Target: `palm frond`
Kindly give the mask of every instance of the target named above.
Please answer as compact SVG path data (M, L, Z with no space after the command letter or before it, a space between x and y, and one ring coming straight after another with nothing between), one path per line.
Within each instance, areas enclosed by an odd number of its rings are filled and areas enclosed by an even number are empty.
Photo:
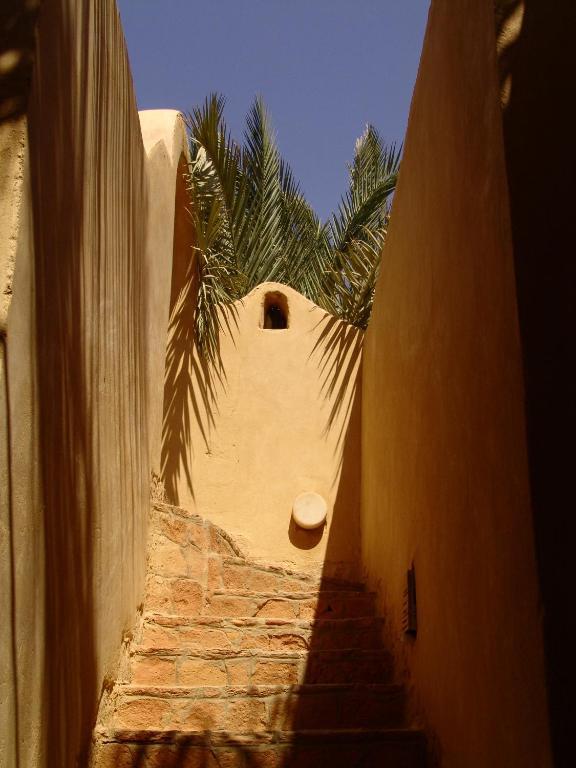
M231 244L236 253L242 252L247 234L245 211L246 204L247 184L242 169L240 148L232 139L223 118L224 100L222 96L211 94L202 107L194 109L187 119L191 140L191 155L194 161L199 152L204 154L213 171L216 185L214 191L221 199Z
M243 147L233 141L224 122L224 98L212 95L188 116L191 158L187 178L190 207L196 238L194 249L198 290L194 316L195 341L207 359L215 363L218 352L218 339L222 323L222 305L228 305L262 282L277 281L291 286L329 312L351 324L365 328L369 319L390 210L390 200L396 184L401 149L385 145L375 129L369 125L356 144L353 161L349 168L349 187L334 215L323 225L308 203L289 166L280 156L268 114L261 99L255 101L247 115Z
M349 189L341 201L337 214L333 215L329 225L333 244L337 251L345 251L349 243L356 239L369 230L384 226L389 211L387 203L396 186L401 151L394 144L386 148L376 130L370 124L356 143L354 160L349 169Z
M249 232L245 250L241 255L240 265L247 278L248 290L260 283L279 279L282 272L281 256L282 236L281 218L282 196L280 184L280 158L267 112L261 99L256 99L247 116L244 149L242 155L242 165L248 187L248 196L246 210Z
M332 259L326 283L326 293L330 296L329 304L333 313L350 323L362 328L367 327L371 311L382 251L387 230L390 210L390 199L396 187L401 151L394 145L386 146L373 126L368 125L365 131L356 143L354 159L349 169L349 188L328 225Z
M236 252L242 240L245 187L240 168L240 150L231 140L223 120L223 98L211 95L201 109L196 109L187 119L191 140L190 152L191 158L186 179L190 202L189 211L193 223L196 242L194 246L196 277L198 288L194 312L194 335L199 349L208 361L216 364L218 353L218 339L221 322L219 304L230 303L242 295L246 280L238 269Z
M350 243L342 259L343 267L333 272L334 280L332 291L335 298L335 314L347 322L361 328L366 328L370 317L386 232L386 229L364 230L362 239L355 240Z
M323 246L326 240L326 230L306 200L294 178L291 170L287 163L280 161L280 184L282 192L281 224L283 233L282 273L281 280L315 302L321 292L322 276L326 266L322 258L327 252Z

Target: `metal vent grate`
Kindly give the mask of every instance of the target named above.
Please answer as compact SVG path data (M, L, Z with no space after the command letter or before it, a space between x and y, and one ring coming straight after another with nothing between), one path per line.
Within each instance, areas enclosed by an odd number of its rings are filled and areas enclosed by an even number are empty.
M416 637L417 633L417 612L415 568L413 562L411 566L408 570L407 575L406 588L404 593L403 624L404 633L412 637Z

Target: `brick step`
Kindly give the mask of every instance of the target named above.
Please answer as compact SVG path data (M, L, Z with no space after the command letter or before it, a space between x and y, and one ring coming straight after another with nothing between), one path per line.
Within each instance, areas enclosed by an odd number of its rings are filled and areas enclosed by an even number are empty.
M321 768L425 768L425 741L422 732L401 728L406 724L403 687L392 685L392 656L381 647L382 618L375 616L375 596L361 584L249 561L228 533L188 511L155 503L150 528L146 590L143 619L130 645L130 682L118 681L104 701L95 735L96 759L92 768ZM355 573L340 563L330 563L328 573L340 576Z
M425 743L423 734L419 731L403 729L391 729L365 730L347 729L339 731L327 730L303 731L272 731L268 733L188 733L186 739L175 738L173 733L159 732L151 735L148 743L132 743L121 741L122 733L118 734L118 741L100 743L98 753L97 768L205 768L323 768L327 766L334 768L425 768Z
M364 591L364 585L353 582L298 572L276 566L258 564L239 556L206 551L187 541L179 543L157 532L152 532L150 536L148 558L148 574L168 577L189 578L209 590L248 590L258 592L300 592L324 590Z
M404 695L400 686L385 684L345 684L300 685L288 686L273 685L226 687L143 686L129 685L118 686L112 730L129 730L135 738L145 739L148 731L179 731L185 738L187 731L266 731L280 729L396 728L402 726L404 715Z
M213 583L212 589L234 589L255 591L288 592L313 591L340 591L365 592L365 587L364 583L353 582L325 576L320 577L275 566L260 565L239 557L226 557L221 559L222 570L221 575L222 582L220 586ZM265 585L270 583L270 588Z
M375 593L364 593L352 591L340 591L328 590L321 592L291 592L280 593L222 590L206 594L203 615L249 617L261 617L314 620L316 618L354 618L375 616Z
M311 620L316 617L351 618L375 615L375 593L341 590L280 592L221 589L210 591L202 587L200 583L184 578L172 578L155 575L147 580L146 610L169 615L182 615L193 616L202 615L248 617L260 616L291 619L298 618Z
M391 678L392 660L390 654L382 650L364 650L352 649L320 651L285 651L267 652L244 650L232 650L200 651L196 653L183 653L179 647L163 653L143 650L133 653L131 660L131 683L168 686L183 685L205 685L214 686L313 683L334 683L351 682L355 683L386 682Z
M153 508L149 530L152 535L158 535L184 547L191 545L197 550L209 554L237 557L245 561L250 562L239 545L229 533L215 524L185 509L155 502ZM326 571L321 578L327 577L335 583L347 584L351 581L349 576L350 568L342 563L330 563L328 567L330 572ZM252 563L260 568L282 571L294 575L306 575L299 572L274 566Z
M251 649L263 651L289 649L298 650L323 650L352 648L363 649L376 649L380 647L382 619L377 617L342 619L322 619L315 621L262 618L236 618L170 616L155 614L145 616L139 645L156 649L179 648L183 650L198 649Z

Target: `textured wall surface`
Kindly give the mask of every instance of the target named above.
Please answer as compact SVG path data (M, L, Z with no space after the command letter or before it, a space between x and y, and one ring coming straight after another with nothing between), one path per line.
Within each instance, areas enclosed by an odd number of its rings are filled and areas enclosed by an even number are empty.
M328 568L350 574L359 552L359 402L355 396L363 333L334 318L290 288L269 282L256 288L227 314L228 329L222 335L221 349L222 371L207 377L184 331L191 326L184 302L180 319L171 327L165 403L172 405L166 410L163 475L170 500L196 511L236 536L251 557L273 563L320 569L330 538ZM291 524L292 501L300 493L309 490L320 492L329 503L328 527L307 533ZM289 327L281 331L262 328L264 295L277 290L288 299Z
M388 620L387 633L411 680L414 706L437 738L445 767L550 766L540 618L528 482L521 365L497 71L493 9L489 3L466 2L456 15L447 0L433 2L412 106L401 171L372 321L365 339L363 367L362 551L372 584L378 587ZM419 627L416 641L403 639L401 620L406 569L415 561Z
M7 319L7 376L3 377L2 496L8 506L2 512L2 598L12 620L12 637L2 635L2 728L0 764L8 766L61 766L82 765L102 686L117 662L123 634L133 623L142 587L148 494L145 241L147 225L147 187L144 151L122 33L114 1L92 1L44 0L38 19L37 45L27 117L27 147L12 202L19 215L11 230L16 239L13 280L3 258L1 280L10 279L12 296ZM6 253L3 228L2 255Z
M148 368L148 423L150 468L159 477L160 469L164 382L167 336L170 313L172 283L175 275L181 269L185 271L193 262L193 231L190 217L187 212L187 196L183 174L187 171L187 140L182 116L176 110L146 110L139 113L143 141L146 152L146 167L148 183L148 221L146 243L147 309Z

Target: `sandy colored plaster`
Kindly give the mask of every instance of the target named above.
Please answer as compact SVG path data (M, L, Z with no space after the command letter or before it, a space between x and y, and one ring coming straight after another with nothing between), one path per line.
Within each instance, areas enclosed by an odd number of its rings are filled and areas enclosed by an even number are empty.
M178 162L180 155L184 150L186 138L182 114L178 110L164 109L157 109L153 110L143 110L139 112L139 117L144 148L148 156L152 155L158 144L162 144L168 160L174 169Z
M489 5L468 1L456 11L447 0L438 0L432 4L374 308L364 347L362 435L362 558L388 619L388 637L409 678L416 708L436 738L445 768L506 768L513 765L540 768L551 765L549 747L540 614L527 467L522 378L509 213L498 86L493 11ZM419 636L412 642L404 636L402 619L407 570L415 564Z
M189 361L184 349L173 357L174 367L188 366L187 378L180 377L179 385L164 393L167 401L178 404L165 427L164 482L173 500L216 522L240 540L249 556L266 562L318 569L324 560L327 543L331 538L330 560L350 568L358 553L358 407L354 408L359 372L362 332L334 318L290 288L272 283L260 285L227 312L221 339L222 372L212 372L212 382L206 379L196 349ZM291 519L292 505L297 495L308 490L319 492L328 502L328 525L315 531L300 530ZM263 314L266 294L275 292L285 295L288 305L289 328L278 330L264 328Z
M159 476L160 464L165 358L170 310L172 277L179 264L189 262L192 258L193 232L187 211L187 200L183 174L187 169L188 146L182 114L175 110L146 110L139 113L143 144L146 152L146 171L149 203L148 210L146 246L147 302L148 376L148 429L150 466L153 473Z

